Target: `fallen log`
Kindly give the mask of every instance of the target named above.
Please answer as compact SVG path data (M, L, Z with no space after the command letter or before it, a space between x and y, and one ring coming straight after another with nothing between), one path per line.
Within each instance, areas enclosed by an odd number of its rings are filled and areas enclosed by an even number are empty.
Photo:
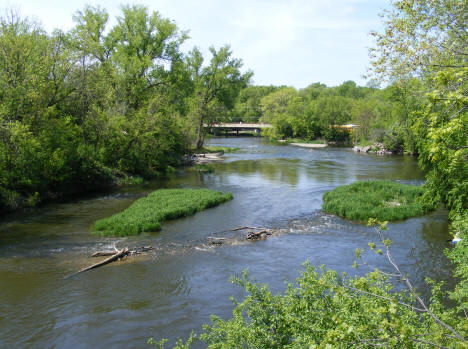
M115 261L127 255L129 251L128 248L124 248L120 251L116 250L115 254L98 263L92 265L82 269L77 272L66 277L64 279L68 279L81 273L107 264Z

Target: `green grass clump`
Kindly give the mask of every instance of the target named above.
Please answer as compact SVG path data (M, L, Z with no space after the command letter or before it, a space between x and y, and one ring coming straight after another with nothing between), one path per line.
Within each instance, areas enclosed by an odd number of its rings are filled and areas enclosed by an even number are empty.
M206 189L161 189L153 192L146 197L137 200L132 205L122 212L95 222L93 231L106 235L119 236L134 235L144 232L152 232L160 230L163 221L187 216L232 199L232 194L228 192L224 194L218 191L214 191Z
M382 221L387 221L400 220L415 216L418 216L435 209L436 207L424 203L419 199L424 192L423 188L418 186L406 185L390 181L360 181L347 185L338 187L331 191L324 194L322 210L351 220L367 222L369 218L375 218Z
M238 147L231 147L213 146L205 146L199 149L194 149L193 152L198 153L233 153L238 151L241 149Z

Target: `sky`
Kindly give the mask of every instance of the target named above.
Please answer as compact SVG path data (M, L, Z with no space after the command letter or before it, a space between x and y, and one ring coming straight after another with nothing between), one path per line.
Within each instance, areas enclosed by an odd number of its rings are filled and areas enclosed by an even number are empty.
M109 25L115 24L115 18L121 15L120 4L134 4L147 6L150 11L157 11L164 17L174 20L180 29L189 31L190 39L182 46L185 53L195 46L201 49L205 57L209 57L208 49L211 45L217 48L226 44L230 44L234 58L241 58L244 64L243 70L250 70L254 72L253 81L254 85L284 85L303 88L314 82L321 82L333 87L351 79L361 86L367 84L363 77L369 65L368 48L373 45L369 32L373 30L382 31L382 23L378 15L388 4L387 0L203 0L152 0L128 1L97 0L91 1L69 0L0 0L0 10L11 9L18 10L21 16L36 20L49 32L56 28L66 31L73 27L72 15L86 4L99 5L108 11L111 18Z

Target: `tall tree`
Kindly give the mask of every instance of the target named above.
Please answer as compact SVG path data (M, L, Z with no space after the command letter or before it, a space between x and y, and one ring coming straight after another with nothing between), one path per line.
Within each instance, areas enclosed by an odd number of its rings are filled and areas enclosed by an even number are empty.
M118 23L109 34L109 41L113 51L112 59L117 68L121 71L119 82L119 97L128 102L128 107L135 110L139 108L142 103L149 100L157 87L165 84L172 64L176 61L181 59L180 46L188 37L184 32L180 32L174 22L161 16L157 11L149 14L147 8L140 6L126 6L122 8L123 16L118 18Z
M205 132L204 125L211 123L215 116L226 112L226 110L233 108L235 100L240 90L247 86L253 73L249 72L241 73L242 61L231 57L232 53L229 46L224 46L217 50L213 47L210 47L210 52L212 56L209 65L204 67L202 54L199 49L195 47L189 54L186 60L191 74L194 91L194 93L189 102L192 116L196 127L196 147L200 149L203 145Z
M418 112L413 114L415 118L413 127L418 139L418 148L421 166L429 171L427 186L430 190L427 196L428 200L442 200L452 211L452 216L466 212L468 208L468 73L468 3L463 0L398 0L392 2L392 9L384 14L386 28L383 33L373 33L376 39L376 47L371 52L373 59L373 70L378 76L405 81L413 77L419 77L423 82L423 90L417 92L424 93L423 106Z

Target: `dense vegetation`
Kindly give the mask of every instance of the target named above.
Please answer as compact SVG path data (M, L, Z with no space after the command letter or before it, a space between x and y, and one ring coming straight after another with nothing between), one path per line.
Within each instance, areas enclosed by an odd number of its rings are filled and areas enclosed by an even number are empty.
M378 88L374 80L366 87L358 86L352 81L347 81L337 87L329 87L320 83L314 83L303 89L297 90L291 87L248 86L239 93L234 108L228 116L234 121L271 123L274 127L264 131L264 135L272 139L300 138L307 140L321 139L333 142L351 142L364 144L378 142L383 143L388 150L397 153L417 153L418 149L415 141L415 134L411 127L410 115L421 107L421 100L408 94L418 86L418 79L403 85L399 82L395 82L383 89ZM359 125L351 132L338 126L348 124Z
M403 293L395 292L379 271L360 278L339 277L332 271L318 272L308 266L296 285L290 287L284 295L273 295L265 288L242 278L240 282L250 295L237 305L231 320L216 319L213 326L206 327L202 338L213 347L377 347L466 347L468 296L468 141L467 2L462 0L392 0L392 9L384 14L385 31L374 34L376 46L372 51L372 77L367 87L360 87L350 80L334 88L316 82L301 91L288 87L247 86L252 73L241 73L241 61L233 58L229 47L212 48L210 60L205 64L198 48L184 54L179 47L188 37L171 21L140 6L125 6L114 27L107 28L108 14L102 8L86 7L74 15L75 27L68 32L55 31L49 34L36 24L13 13L0 19L0 209L34 204L42 198L70 190L85 190L111 183L118 177L130 175L154 176L177 163L190 146L202 147L204 137L203 126L224 115L227 119L273 123L266 135L272 138L296 137L309 140L320 138L330 141L381 142L393 152L419 153L419 164L428 173L423 199L429 206L441 202L448 208L453 230L463 239L448 255L455 264L459 281L453 292L444 293L439 285L434 285L430 309L423 307L410 287ZM157 229L162 220L194 212L203 205L196 199L182 209L180 200L170 205L175 210L159 215L146 208L156 203L148 199L109 221L109 228L97 225L98 230L120 234L127 225L130 233ZM348 123L360 125L351 135L338 126ZM382 238L377 252L387 249L391 242ZM398 280L407 281L407 277L397 272ZM448 307L444 297L451 297L452 303ZM148 212L144 219L136 218L142 212ZM382 80L386 88L377 88Z
M272 137L276 138L295 137L333 139L334 126L351 121L361 126L351 136L358 141L383 140L388 148L418 154L420 166L428 172L422 200L429 206L442 202L448 208L452 231L463 240L446 253L454 263L457 284L453 290L445 290L443 285L427 280L432 286L432 299L423 301L411 284L408 276L402 273L390 252L391 241L383 235L384 223L377 230L379 241L369 243L370 250L386 256L394 272L386 273L377 270L362 277L351 278L325 269L319 272L309 265L295 284L289 285L284 294L273 295L266 286L249 281L246 276L235 281L246 289L247 296L242 302L236 303L232 318L227 320L213 317L213 324L205 326L202 335L192 335L187 342L178 341L177 348L187 348L199 338L211 348L373 348L379 347L404 348L466 348L468 333L468 124L467 3L461 0L392 0L390 9L383 14L385 28L383 32L372 33L376 40L376 47L371 50L373 83L386 79L391 84L384 89L358 88L350 82L333 89L316 83L301 91L285 87L272 89L260 88L239 95L241 107L234 108L240 117L255 116L274 125ZM398 292L392 289L395 282L402 282L404 289ZM356 250L356 256L360 257L362 250ZM321 109L326 115L320 116Z
M160 230L162 221L188 216L205 209L218 205L233 198L231 193L223 193L206 189L161 189L153 192L146 197L136 200L132 205L122 212L95 222L93 230L104 235L122 236L131 235L135 235L144 232L154 232Z
M436 208L434 205L426 205L420 199L424 192L422 187L407 185L390 181L360 181L344 186L338 187L331 191L324 194L322 207L324 211L336 214L342 217L357 221L366 222L371 218L375 218L381 221L387 221L400 220L415 216L421 215Z
M206 63L197 47L186 54L179 47L189 37L170 20L139 6L124 6L116 24L111 28L107 25L109 17L105 9L87 6L72 17L76 25L68 32L55 31L49 35L38 25L12 12L0 19L0 210L34 204L39 200L69 191L83 191L112 184L116 178L131 175L150 177L166 172L167 167L179 164L183 154L195 143L199 147L203 144L203 126L215 114L224 113L233 108L233 102L242 87L246 86L252 74L240 72L242 61L233 58L229 47L211 48L211 58Z

